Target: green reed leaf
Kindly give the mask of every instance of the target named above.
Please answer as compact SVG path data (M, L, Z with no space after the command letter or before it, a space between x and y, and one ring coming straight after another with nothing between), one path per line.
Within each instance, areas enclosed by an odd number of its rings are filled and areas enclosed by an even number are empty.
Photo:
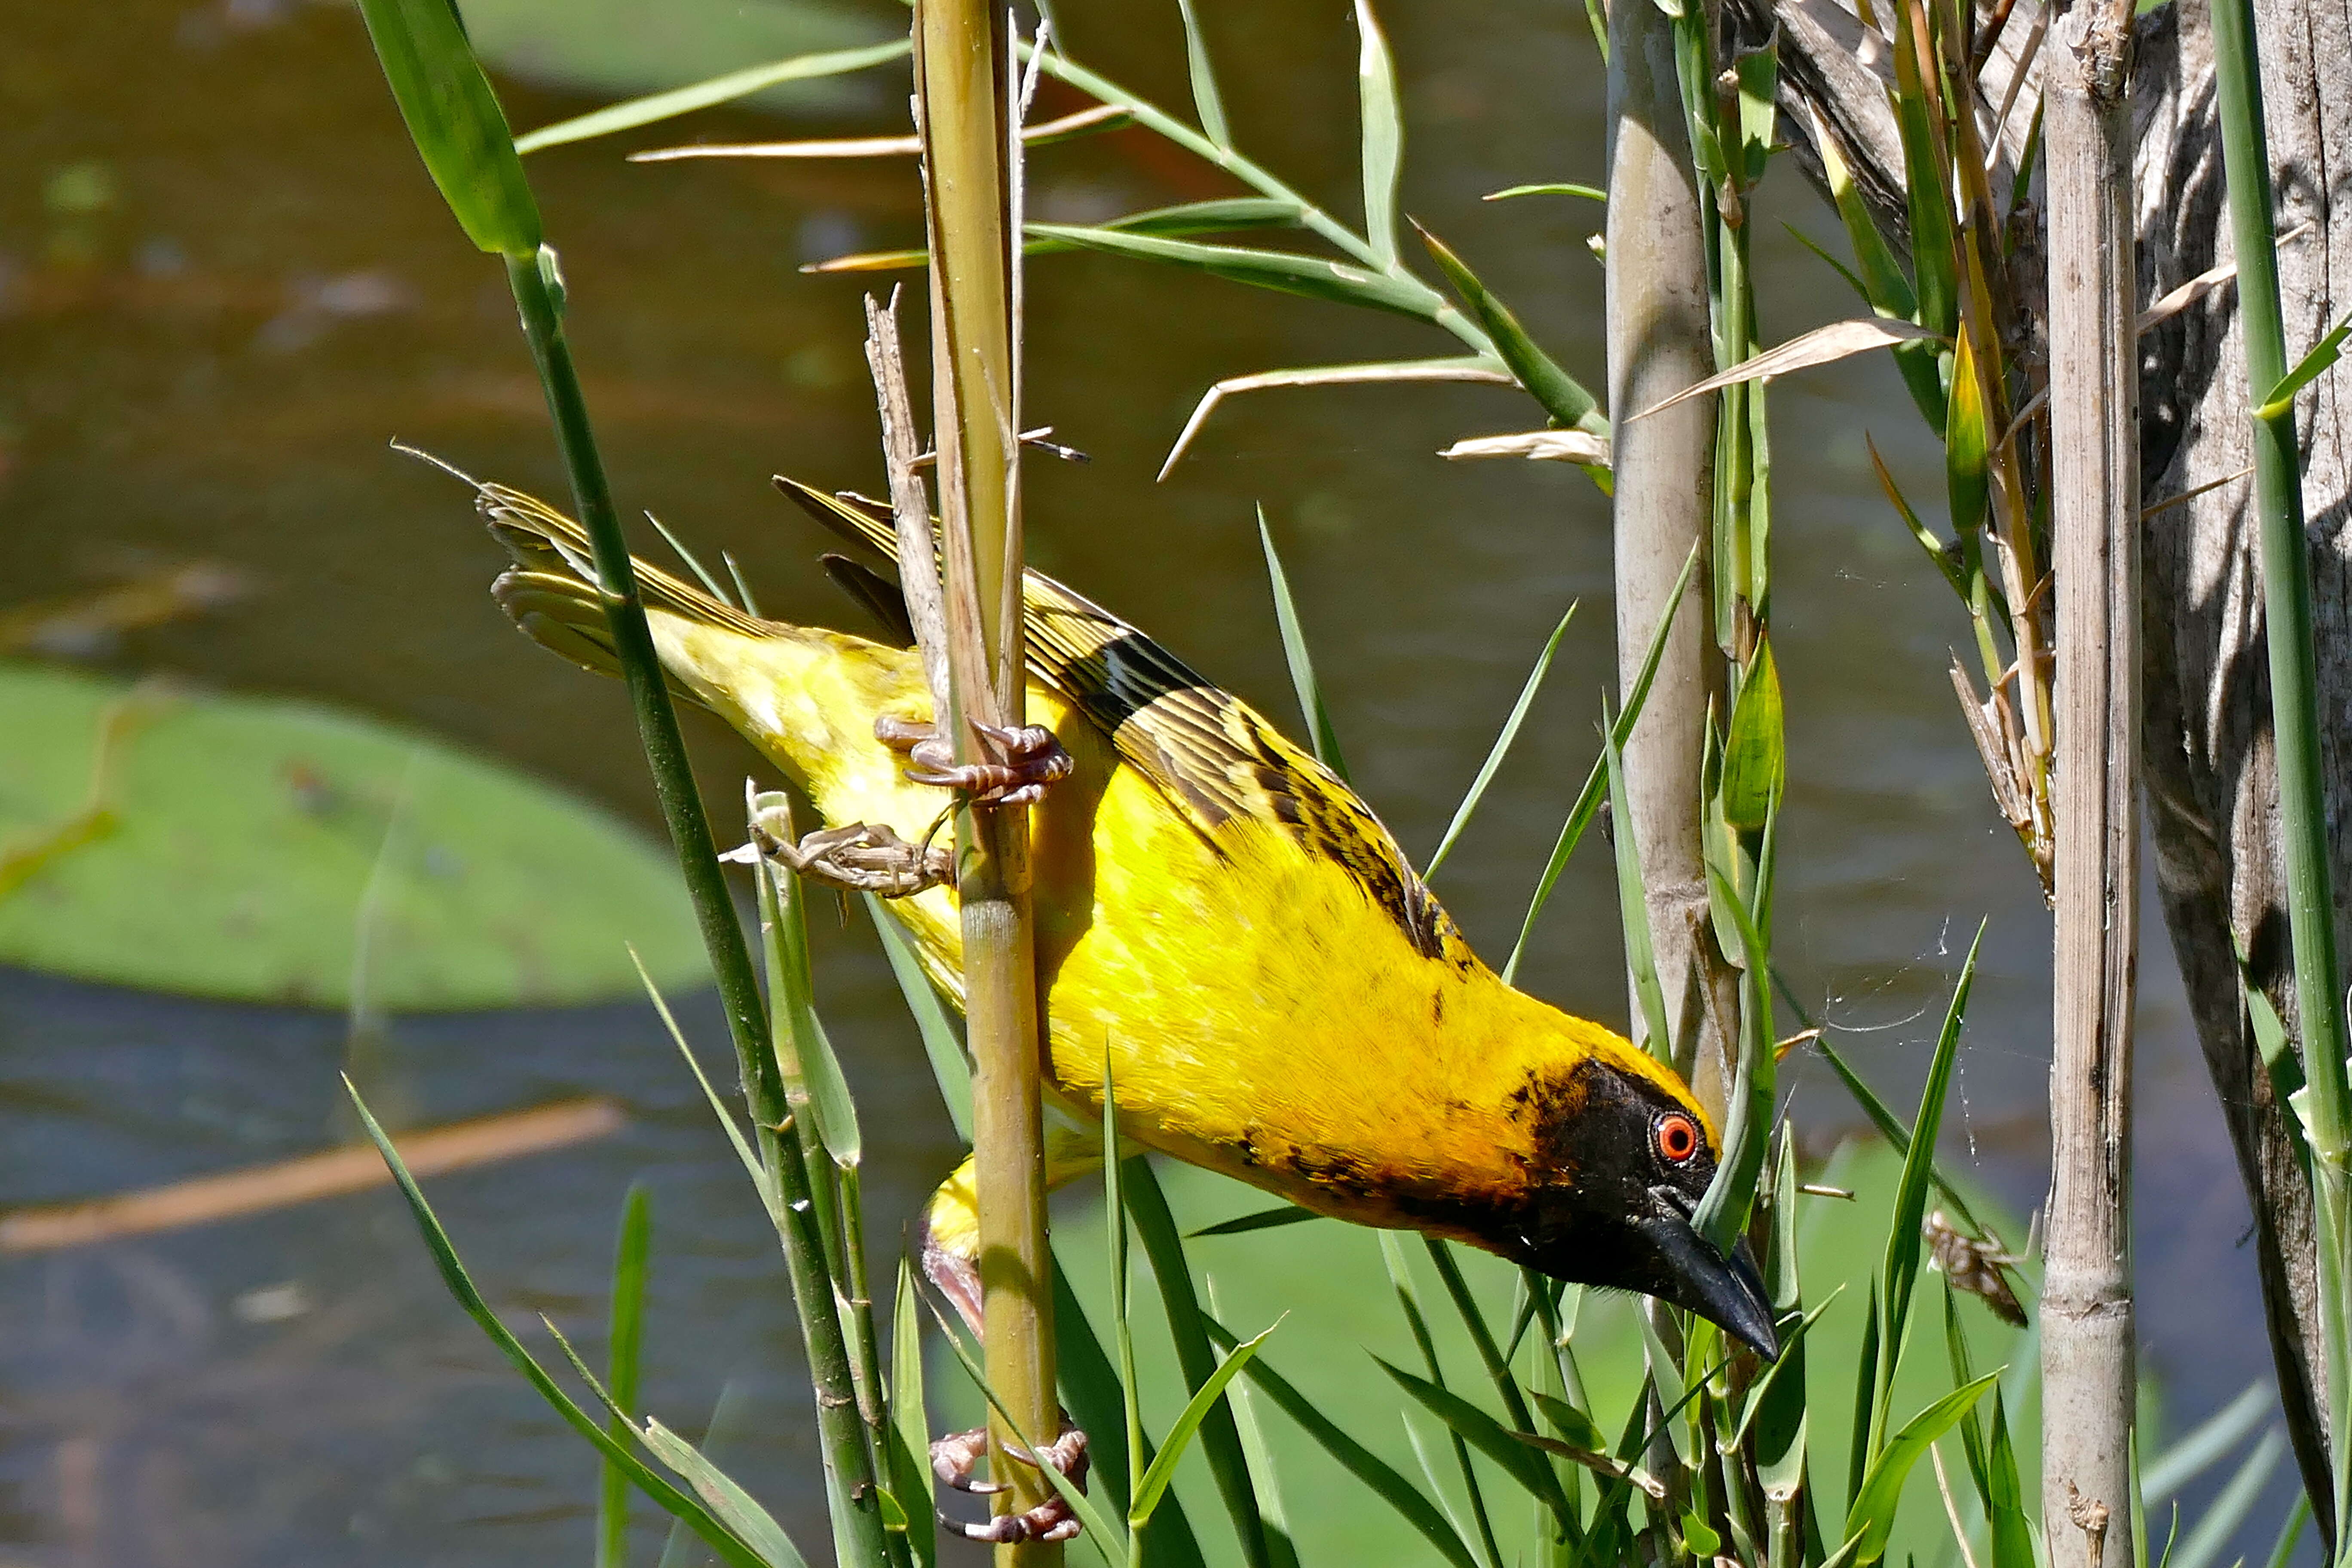
M1354 14L1360 42L1358 70L1365 232L1378 266L1392 269L1398 263L1397 192L1400 179L1403 128L1396 72L1389 47L1368 0L1355 0Z
M1232 145L1230 132L1205 41L1199 26L1193 0L1176 0L1185 37L1187 60L1195 110L1204 137L1215 147L1223 150Z
M1563 1516L1570 1510L1558 1478L1538 1450L1521 1441L1487 1412L1435 1383L1413 1374L1374 1354L1372 1358L1397 1384L1476 1450L1493 1462L1532 1496Z
M1925 1457L1930 1446L1971 1409L1979 1398L1998 1382L1998 1372L1988 1373L1938 1399L1905 1425L1871 1464L1846 1518L1845 1537L1860 1542L1853 1559L1858 1564L1870 1564L1883 1556L1895 1520L1903 1487L1916 1463Z
M1891 1388L1894 1359L1903 1342L1905 1326L1919 1268L1923 1223L1934 1149L1949 1086L1979 954L1989 921L1981 921L1965 959L1937 1038L1898 1185L1882 1273L1885 1285L1885 1310L1888 1326L1883 1347L1886 1359L1885 1385Z
M1760 831L1785 786L1786 766L1781 690L1770 643L1768 637L1759 642L1755 658L1741 682L1725 743L1721 790L1723 816L1731 826L1742 832Z
M806 55L728 73L682 87L635 99L534 130L514 142L518 153L527 153L626 131L745 98L786 83L854 72L909 56L911 38L901 37L873 46Z
M1957 534L1965 537L1981 529L1988 519L1990 500L1989 463L1992 438L1984 382L1967 335L1960 338L1955 355L1944 437L1951 522Z
M624 1443L632 1431L630 1416L637 1406L650 1235L649 1190L640 1181L632 1183L625 1201L611 1290L606 1381L618 1411L608 1421L607 1431L616 1443ZM596 1568L623 1568L625 1557L629 1478L621 1468L608 1461L602 1466L596 1524Z
M1273 541L1262 503L1256 512L1283 648L1303 716L1308 724L1313 749L1318 762L1345 782L1349 775L1334 726L1314 671L1311 656L1285 571Z
M1506 759L1579 606L1573 602L1547 641L1490 750L1423 871L1423 879L1433 878L1467 825L1496 772Z
M502 110L474 56L451 0L361 0L361 7L377 58L415 144L446 202L470 240L482 251L526 259L538 251L543 238L540 215Z
M1319 1445L1327 1454L1402 1516L1454 1568L1479 1568L1467 1543L1429 1497L1400 1472L1356 1440L1261 1357L1248 1363L1244 1371L1246 1380ZM1217 1344L1229 1350L1238 1342L1231 1332L1213 1321L1205 1325Z
M1628 807L1621 744L1604 697L1602 709L1603 743L1618 895L1625 957L1644 1026L1643 1046L1655 1059L1671 1062L1675 1045L1669 1024L1655 960L1654 942L1641 867L1635 823Z
M1481 282L1457 254L1417 222L1413 227L1455 292L1493 342L1494 349L1527 391L1542 406L1556 426L1583 428L1596 434L1604 434L1609 426L1595 397L1534 343L1514 313Z
M2255 418L2268 422L2291 416L2295 395L2307 384L2334 365L2339 358L2347 334L2352 334L2352 316L2347 316L2320 340L2305 357L2275 384L2254 412Z
M1136 1487L1129 1512L1130 1524L1139 1530L1149 1520L1173 1478L1175 1466L1200 1426L1223 1398L1227 1384L1238 1374L1275 1330L1272 1325L1258 1335L1234 1347L1196 1391L1166 1435L1160 1450Z
M347 1078L343 1083L366 1131L386 1163L450 1294L561 1418L656 1503L688 1524L731 1568L769 1568L752 1549L729 1531L703 1504L661 1478L578 1406L551 1378L481 1296L446 1234L390 1139Z
M892 1489L904 1512L910 1556L917 1568L934 1568L938 1554L934 1479L928 1459L929 1439L918 1295L911 1264L902 1258L898 1270L892 1317L892 1352L887 1425L883 1434L885 1469Z
M1435 325L1449 308L1430 288L1407 275L1390 276L1314 256L1205 244L1097 226L1032 223L1025 232L1042 239L1064 241L1079 247L1186 268L1227 279L1298 296L1394 313Z
M1187 1233L1187 1240L1234 1235L1298 1224L1322 1217L1314 1212L1296 1205L1282 1205L1244 1215Z

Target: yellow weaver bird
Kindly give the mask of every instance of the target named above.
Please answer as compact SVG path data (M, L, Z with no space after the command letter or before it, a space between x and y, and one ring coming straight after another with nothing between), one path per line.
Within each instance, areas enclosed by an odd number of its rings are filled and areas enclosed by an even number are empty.
M1569 1281L1646 1293L1707 1317L1769 1358L1779 1345L1769 1302L1746 1257L1718 1253L1690 1223L1719 1154L1716 1131L1682 1079L1614 1032L1527 996L1482 963L1373 813L1339 779L1247 705L1200 678L1141 632L1034 571L1025 579L1028 719L1058 739L1068 770L1031 805L1038 968L1049 1021L1048 1091L1078 1119L1097 1122L1108 1051L1122 1137L1343 1220L1441 1235ZM941 815L938 784L908 779L907 749L933 721L919 657L908 647L752 617L640 561L635 569L656 647L675 689L738 729L805 792L828 824L919 846ZM514 562L492 592L521 629L554 652L606 674L617 668L582 530L521 493L481 486L480 507ZM952 883L890 900L935 983L961 998L961 929ZM950 1178L933 1206L927 1268L971 1308L969 1168ZM786 493L834 530L891 555L897 543L887 509L778 479ZM870 606L904 623L894 583L836 555L826 566ZM1100 1161L1098 1139L1059 1139L1054 1175L1066 1180Z

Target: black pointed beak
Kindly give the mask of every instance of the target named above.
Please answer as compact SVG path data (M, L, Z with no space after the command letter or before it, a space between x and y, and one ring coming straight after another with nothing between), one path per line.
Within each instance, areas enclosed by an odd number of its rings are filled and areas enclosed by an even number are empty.
M1737 1242L1728 1258L1717 1251L1678 1213L1638 1223L1638 1229L1651 1242L1667 1274L1666 1287L1654 1292L1661 1298L1706 1318L1757 1351L1768 1362L1777 1359L1780 1345L1769 1300L1744 1241Z

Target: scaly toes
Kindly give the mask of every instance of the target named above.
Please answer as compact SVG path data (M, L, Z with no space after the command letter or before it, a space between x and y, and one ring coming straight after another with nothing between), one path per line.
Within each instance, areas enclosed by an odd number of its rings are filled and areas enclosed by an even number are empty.
M886 715L876 721L877 739L907 755L908 780L964 792L979 805L1007 806L1029 805L1042 799L1047 786L1069 776L1075 764L1048 728L1032 725L1001 727L974 723L973 728L999 760L958 763L949 742L936 732Z
M1080 1533L1080 1521L1058 1491L1026 1511L999 1515L979 1523L958 1521L940 1512L940 1521L970 1541L998 1544L1066 1541ZM934 1472L944 1484L973 1495L991 1495L1006 1489L1001 1483L974 1481L970 1474L988 1444L984 1428L937 1439L930 1447ZM1043 1463L1066 1478L1076 1489L1085 1488L1089 1463L1087 1437L1082 1429L1069 1426L1036 1458L1014 1450L1009 1456L1024 1463Z

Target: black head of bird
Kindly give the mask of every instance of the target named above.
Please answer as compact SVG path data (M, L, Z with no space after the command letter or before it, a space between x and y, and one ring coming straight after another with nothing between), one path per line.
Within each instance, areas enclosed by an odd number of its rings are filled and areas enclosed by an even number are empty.
M1693 1219L1717 1167L1710 1134L1688 1106L1653 1080L1594 1058L1530 1094L1538 1173L1514 1245L1497 1250L1557 1279L1651 1295L1710 1320L1769 1360L1778 1355L1779 1341L1769 1300L1743 1242L1724 1253L1699 1233Z

